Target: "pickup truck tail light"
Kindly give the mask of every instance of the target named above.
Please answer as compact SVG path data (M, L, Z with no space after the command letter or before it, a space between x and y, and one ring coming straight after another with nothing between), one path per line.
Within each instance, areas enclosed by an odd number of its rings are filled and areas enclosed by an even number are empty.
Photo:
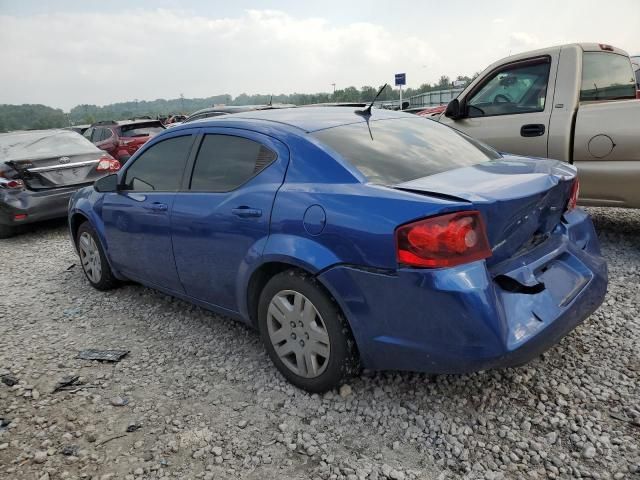
M100 159L96 169L99 172L115 172L117 171L122 167L119 161L110 157L103 156Z
M492 254L487 237L483 219L478 211L463 211L429 218L403 225L396 229L396 240L397 258L400 265L421 268L436 268L449 267L487 258Z
M570 197L567 206L567 211L574 210L577 206L577 204L579 196L579 190L580 190L578 177L576 178L572 186Z

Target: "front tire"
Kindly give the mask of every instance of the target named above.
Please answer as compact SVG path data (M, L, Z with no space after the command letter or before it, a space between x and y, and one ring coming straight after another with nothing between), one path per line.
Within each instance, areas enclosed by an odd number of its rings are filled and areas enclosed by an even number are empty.
M118 284L118 280L114 277L107 260L98 237L95 231L89 222L84 222L78 229L76 237L76 244L82 267L86 277L90 284L95 288L99 290L109 290L115 288Z
M286 379L299 388L315 393L320 393L337 387L349 377L359 371L358 355L351 331L338 306L314 278L299 270L289 270L274 276L265 286L260 296L258 324L261 336L271 360Z

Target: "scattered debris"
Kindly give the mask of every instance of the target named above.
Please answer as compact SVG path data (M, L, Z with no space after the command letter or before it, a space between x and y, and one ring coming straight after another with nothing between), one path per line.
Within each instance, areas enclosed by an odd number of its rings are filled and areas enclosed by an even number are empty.
M0 431L7 429L11 422L11 420L5 418L1 418L0 416Z
M122 435L117 435L106 439L97 443L96 442L96 447L99 446L103 445L111 441L116 439L125 437L127 435L123 434L120 434Z
M141 425L134 423L132 423L127 426L126 431L129 433L134 432L140 429L141 427Z
M74 263L72 264L68 267L67 268L66 270L69 271L76 267L76 264Z
M66 376L59 382L56 385L52 392L52 393L56 393L63 390L68 390L72 387L76 387L84 384L83 382L79 382L79 376Z
M61 451L62 455L67 456L77 456L79 449L80 448L76 445L68 445L63 447Z
M19 382L18 378L10 374L5 374L0 377L1 381L6 385L10 387L11 387L19 383Z
M103 350L87 349L79 352L76 358L86 360L91 360L113 362L118 362L127 355L131 351L125 350Z
M129 403L128 399L118 396L119 397L115 397L110 400L111 405L116 406L125 406Z

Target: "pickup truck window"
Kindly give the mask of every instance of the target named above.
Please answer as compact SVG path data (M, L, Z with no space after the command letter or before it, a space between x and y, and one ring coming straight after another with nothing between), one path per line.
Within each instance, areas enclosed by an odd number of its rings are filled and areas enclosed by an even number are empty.
M522 65L514 65L508 66L494 73L488 80L467 102L469 109L468 115L472 117L504 115L544 111L550 64L547 60L543 59L538 63Z
M611 100L632 99L636 98L636 92L635 81L629 58L619 54L599 52L583 52L583 61L582 84L580 94L580 101L594 101Z

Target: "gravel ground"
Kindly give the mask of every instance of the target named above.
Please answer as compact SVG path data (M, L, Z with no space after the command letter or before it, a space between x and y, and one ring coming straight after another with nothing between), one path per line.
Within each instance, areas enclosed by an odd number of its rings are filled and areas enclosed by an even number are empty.
M610 289L604 305L585 323L554 348L525 367L466 375L364 374L339 390L319 397L294 389L279 375L269 361L256 333L244 326L134 284L106 293L93 290L84 278L62 222L41 226L26 234L0 242L0 384L0 479L134 479L168 477L187 479L383 479L640 478L640 366L638 334L640 330L640 211L591 209L610 268ZM77 351L90 347L128 349L131 353L116 365L75 359ZM80 384L53 394L57 382L76 375Z

